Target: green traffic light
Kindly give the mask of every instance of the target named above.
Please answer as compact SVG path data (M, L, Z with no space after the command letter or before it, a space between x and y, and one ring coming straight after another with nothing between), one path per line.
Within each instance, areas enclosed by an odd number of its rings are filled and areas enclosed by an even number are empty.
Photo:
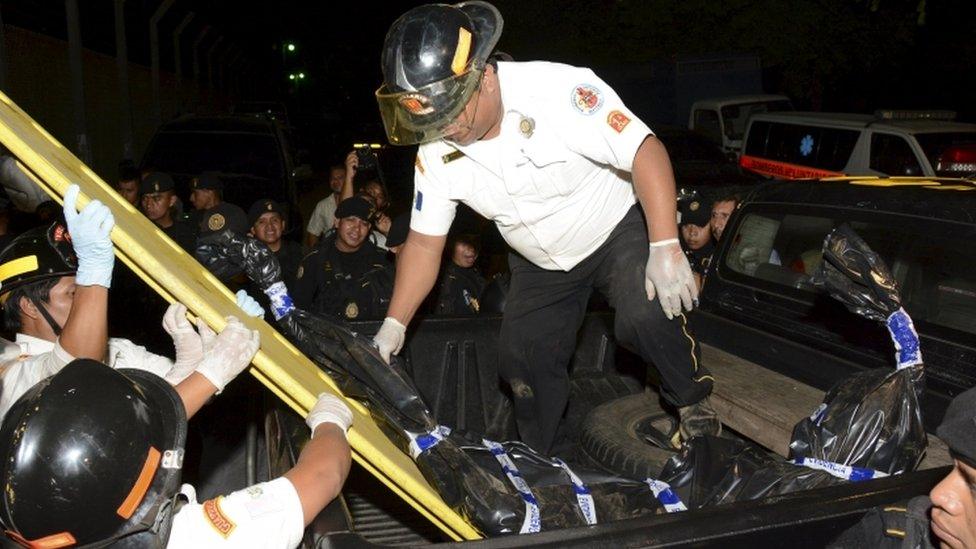
M296 47L294 43L287 43L286 47L287 51L292 52L296 51Z
M298 73L298 79L304 79L305 77L305 73L303 72Z
M295 74L289 74L289 79L291 80L295 80L296 76Z

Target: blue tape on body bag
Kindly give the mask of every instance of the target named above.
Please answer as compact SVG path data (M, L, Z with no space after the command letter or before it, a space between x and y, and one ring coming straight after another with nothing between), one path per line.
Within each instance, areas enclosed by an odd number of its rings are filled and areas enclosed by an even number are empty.
M597 518L595 508L595 502L589 490L582 481L569 467L565 462L558 458L553 458L554 462L565 472L572 482L580 510L589 525L597 524Z
M265 293L269 298L274 318L278 321L292 312L295 308L293 301L288 292L284 282L279 281L266 288Z
M919 347L919 339L911 318L901 307L887 318L886 324L896 349L897 370L923 363Z
M887 473L882 472L871 469L851 466L814 458L804 457L798 457L793 460L794 464L817 470L826 472L836 477L853 482L857 482L879 478L888 477Z
M823 420L826 415L827 407L828 407L826 403L821 403L815 411L811 415L809 419L814 425L819 426Z
M452 432L449 427L439 425L429 433L419 433L405 432L410 439L409 452L411 457L415 460L422 454L439 443Z
M525 516L519 534L534 533L541 531L541 513L536 499L527 483L520 474L516 466L501 444L483 438L483 443L497 460L509 480L519 493L525 503Z
M646 477L645 482L650 488L652 492L668 513L678 512L687 510L687 508L676 494L671 488L669 484L661 481Z

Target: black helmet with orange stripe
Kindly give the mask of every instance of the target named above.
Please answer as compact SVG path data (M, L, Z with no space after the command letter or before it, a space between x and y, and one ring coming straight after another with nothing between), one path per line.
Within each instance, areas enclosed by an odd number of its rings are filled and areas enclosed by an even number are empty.
M0 431L0 477L5 488L0 496L0 520L8 536L24 546L52 548L95 544L99 546L112 543L135 547L165 547L180 483L186 428L185 408L175 390L161 377L139 370L116 370L93 360L81 359L71 362L57 374L42 381L21 396L5 416Z
M407 145L432 141L443 137L445 127L459 115L477 88L489 57L501 34L503 23L501 15L495 7L483 1L474 0L453 5L431 4L411 9L394 22L386 37L381 62L384 83L376 94L388 138L392 144Z

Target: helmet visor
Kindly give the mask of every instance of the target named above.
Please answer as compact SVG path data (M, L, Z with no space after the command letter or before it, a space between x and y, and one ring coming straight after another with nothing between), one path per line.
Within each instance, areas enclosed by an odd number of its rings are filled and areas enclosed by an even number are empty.
M455 119L461 114L478 85L482 74L482 70L472 69L453 77L438 81L414 90L390 93L386 85L375 92L389 141L395 145L409 145L433 141L444 137Z

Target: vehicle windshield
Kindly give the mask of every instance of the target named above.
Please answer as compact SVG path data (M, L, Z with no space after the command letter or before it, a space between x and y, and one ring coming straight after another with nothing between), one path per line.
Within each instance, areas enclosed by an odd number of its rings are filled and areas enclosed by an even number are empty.
M789 100L780 100L762 101L750 103L744 103L724 106L721 110L725 135L730 139L739 140L743 138L749 118L755 114L770 112L792 111L793 107Z
M713 142L693 132L662 131L656 135L666 147L670 158L674 164L689 163L703 163L728 164L729 160Z
M954 132L920 133L914 135L937 176L956 177L967 175L956 170L939 169L939 161L945 151L950 148L964 148L970 150L976 149L976 131L970 132Z
M162 132L157 135L145 157L143 164L153 169L173 174L198 174L206 171L253 176L267 179L282 180L284 176L281 158L273 136L259 134L208 132Z

